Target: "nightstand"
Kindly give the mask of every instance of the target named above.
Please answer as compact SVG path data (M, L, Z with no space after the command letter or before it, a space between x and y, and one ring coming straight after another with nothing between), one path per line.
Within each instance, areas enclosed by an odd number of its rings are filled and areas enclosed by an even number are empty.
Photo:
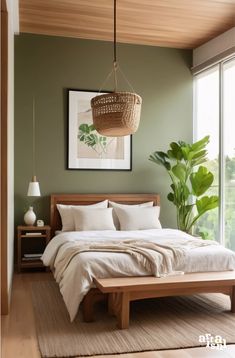
M50 226L40 226L42 227L34 226L17 226L17 249L18 253L17 264L18 272L21 272L21 269L26 268L41 268L45 267L40 259L40 257L44 250L46 246L49 242L51 237L51 230Z

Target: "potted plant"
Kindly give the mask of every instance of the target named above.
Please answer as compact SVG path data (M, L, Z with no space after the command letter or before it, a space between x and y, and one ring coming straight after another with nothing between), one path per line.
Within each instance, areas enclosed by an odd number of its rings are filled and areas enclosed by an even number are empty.
M172 142L167 152L160 151L156 151L150 155L149 160L164 167L171 178L172 184L170 185L171 191L166 198L176 206L177 214L177 225L179 229L188 233L192 233L194 225L200 217L208 211L218 207L218 196L210 196L204 195L211 186L215 177L213 175L205 166L201 165L207 161L207 152L206 147L209 142L209 136L207 136L202 139L192 144L188 144L182 141L177 142Z

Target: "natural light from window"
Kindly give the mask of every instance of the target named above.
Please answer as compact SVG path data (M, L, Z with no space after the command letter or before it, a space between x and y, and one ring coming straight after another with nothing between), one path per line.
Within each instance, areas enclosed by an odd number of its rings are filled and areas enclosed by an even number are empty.
M197 228L197 232L204 232L205 238L212 239L223 242L229 248L235 250L235 59L217 65L195 76L194 81L194 140L200 139L206 135L210 135L210 143L208 146L208 158L207 167L213 172L215 179L209 194L220 195L220 206L222 209L220 214L218 209L210 211L204 215L199 222Z

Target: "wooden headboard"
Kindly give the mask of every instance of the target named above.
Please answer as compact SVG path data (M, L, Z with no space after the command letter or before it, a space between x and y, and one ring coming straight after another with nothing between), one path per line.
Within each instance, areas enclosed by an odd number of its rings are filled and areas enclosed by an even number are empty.
M50 220L51 230L53 237L56 230L61 230L61 222L60 215L56 206L56 204L73 205L87 205L94 204L107 199L107 200L114 201L119 203L128 204L139 204L144 202L153 201L154 205L160 205L160 196L157 194L51 194Z

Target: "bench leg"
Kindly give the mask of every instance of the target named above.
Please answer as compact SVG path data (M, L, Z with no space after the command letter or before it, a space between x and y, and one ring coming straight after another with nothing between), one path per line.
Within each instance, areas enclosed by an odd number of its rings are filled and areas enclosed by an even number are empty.
M118 314L118 328L123 329L125 329L129 327L129 314L130 308L129 293L127 292L123 293L122 293L120 298L121 304L120 310Z
M84 298L82 302L82 306L83 320L86 322L90 322L94 321L94 305L95 303L100 301L105 300L105 296L101 291L96 288L94 288L90 290Z
M115 308L115 295L117 294L111 293L108 296L108 311L109 315L114 316L116 315Z
M109 296L108 300L109 314L114 315L116 315L117 319L117 325L119 329L125 329L129 327L129 306L130 308L129 292L122 292L120 293L110 293Z
M231 301L231 312L234 313L235 313L235 286L232 287L231 297L230 295Z

